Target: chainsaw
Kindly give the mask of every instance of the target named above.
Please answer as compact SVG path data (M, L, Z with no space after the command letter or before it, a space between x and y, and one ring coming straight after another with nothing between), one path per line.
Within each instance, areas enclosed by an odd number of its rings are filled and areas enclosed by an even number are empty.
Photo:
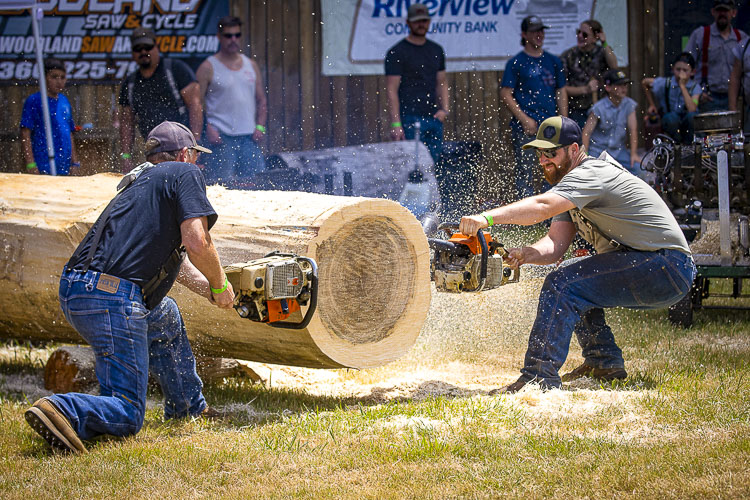
M442 223L430 229L430 222L424 222L423 227L428 236L444 230L449 236L449 240L428 237L428 243L433 252L431 263L431 275L439 292L478 292L495 288L508 283L519 282L519 270L512 268L502 260L508 254L502 243L494 241L489 232L479 230L476 235L467 235L457 232L459 225L455 223Z
M272 252L262 258L224 267L225 273L235 292L234 307L240 317L279 328L302 329L308 325L316 309L318 288L318 272L316 263L313 259L288 253ZM302 315L301 310L304 305L308 308L300 322L287 321L291 315L298 312Z

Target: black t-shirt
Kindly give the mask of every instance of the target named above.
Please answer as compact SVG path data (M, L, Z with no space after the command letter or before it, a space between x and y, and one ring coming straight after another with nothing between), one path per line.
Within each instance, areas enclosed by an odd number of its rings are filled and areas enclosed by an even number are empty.
M436 97L437 72L445 70L445 55L441 45L426 39L425 45L416 45L404 39L387 51L385 62L385 74L401 76L400 86L398 91L401 115L414 114L422 117L433 116L438 109Z
M173 251L181 246L182 238L179 224L188 219L207 216L209 230L218 218L207 197L204 178L199 168L192 164L177 162L163 162L143 172L131 185L124 189L111 211L94 256L90 269L132 281L142 287L157 273ZM82 269L93 236L99 225L98 219L68 264L71 268ZM175 281L173 276L171 282L164 284L169 289Z
M144 78L138 70L128 76L120 87L119 104L124 107L130 107L135 117L139 131L145 138L154 127L165 120L179 122L189 126L187 109L181 96L177 102L167 76L165 58L161 58L156 70L150 78ZM195 74L186 64L179 60L172 59L170 65L176 88L179 92L196 80ZM133 103L129 102L129 84L133 84L132 97ZM184 107L184 112L180 113L180 107Z

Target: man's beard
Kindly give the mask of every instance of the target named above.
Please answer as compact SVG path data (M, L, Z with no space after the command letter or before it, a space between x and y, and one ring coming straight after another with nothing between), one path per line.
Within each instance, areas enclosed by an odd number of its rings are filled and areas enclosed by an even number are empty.
M138 59L137 64L143 69L147 69L151 67L152 63L152 59L149 55L145 57L141 58Z
M722 31L727 28L728 24L729 26L729 21L728 17L723 16L719 16L716 20L717 28L721 31Z
M545 180L551 185L555 185L560 182L565 175L569 172L572 162L570 158L566 155L558 166L551 172L545 168L544 173Z

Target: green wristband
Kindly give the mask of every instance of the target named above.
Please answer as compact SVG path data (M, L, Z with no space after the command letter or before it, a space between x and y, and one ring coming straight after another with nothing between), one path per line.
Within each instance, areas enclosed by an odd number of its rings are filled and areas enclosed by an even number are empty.
M266 127L260 124L256 124L256 126L255 128L265 134L266 132Z
M488 223L488 227L492 227L494 224L493 217L490 215L486 213L482 213L481 215L485 218Z
M608 45L606 41L603 41L602 43L602 47L607 47Z
M120 154L123 159L130 159L132 154L124 152Z
M220 289L216 289L212 287L210 287L212 293L217 294L217 295L222 293L227 290L228 284L228 279L225 275L225 281L224 286Z
M397 122L392 122L391 124L391 128L393 128L402 127L402 123L399 121Z
M26 168L30 170L38 167L36 162L31 162L26 165Z

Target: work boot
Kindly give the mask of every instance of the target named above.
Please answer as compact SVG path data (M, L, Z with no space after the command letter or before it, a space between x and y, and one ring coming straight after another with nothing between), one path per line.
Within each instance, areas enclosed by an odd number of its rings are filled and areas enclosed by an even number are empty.
M87 453L87 450L73 428L67 417L47 398L41 398L34 403L32 407L27 410L24 415L27 423L55 449L66 452L79 453Z
M503 387L491 390L488 395L492 396L502 394L513 394L521 390L529 381L522 378L520 378L515 382L510 384Z
M585 362L570 372L562 376L561 379L564 382L569 382L584 377L588 377L604 381L619 380L625 379L627 377L627 373L625 369L620 367L616 368L597 368L589 366Z
M206 406L206 408L198 415L193 418L200 418L208 420L215 421L223 420L227 417L227 413L216 409L216 408L210 406Z

